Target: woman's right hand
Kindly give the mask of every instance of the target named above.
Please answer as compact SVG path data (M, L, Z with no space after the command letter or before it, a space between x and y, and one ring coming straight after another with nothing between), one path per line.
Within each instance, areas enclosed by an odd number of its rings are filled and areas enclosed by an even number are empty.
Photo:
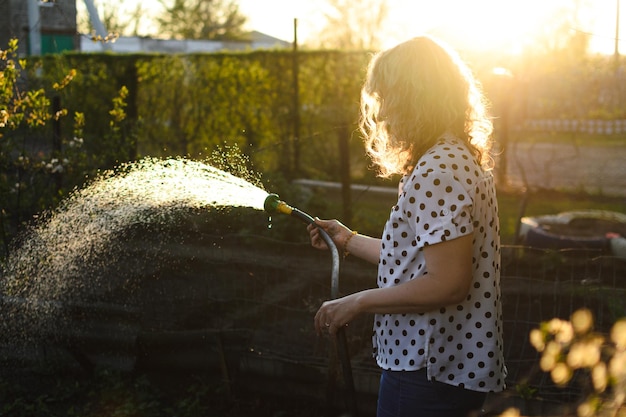
M340 222L337 220L323 220L316 218L314 224L309 224L306 229L309 231L311 244L315 249L328 249L328 247L321 235L319 229L323 229L329 236L340 250L345 250L345 245L348 238L352 235L352 231Z

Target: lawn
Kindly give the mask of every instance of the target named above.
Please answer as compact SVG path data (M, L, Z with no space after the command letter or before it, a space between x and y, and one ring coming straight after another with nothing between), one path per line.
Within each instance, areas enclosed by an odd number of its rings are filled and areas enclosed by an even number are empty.
M509 192L500 190L498 194L501 226L502 231L501 235L503 244L514 244L516 229L521 216L533 216L549 214L555 214L566 211L594 209L599 210L606 210L626 213L626 199L622 197L597 196L586 194L561 192L550 190L542 190L525 195L521 193Z
M525 193L514 190L505 190L499 189L498 198L501 227L501 238L503 244L515 244L517 226L521 217L560 213L565 211L594 209L601 210L607 210L626 213L626 197L599 196L583 193L573 193L551 190L542 190ZM379 235L387 218L390 209L395 202L395 196L391 193L376 193L354 192L352 199L352 220L344 222L351 228L370 235ZM338 218L343 221L343 213L340 194L338 189L319 189L315 189L316 196L315 200L325 202L322 206L316 206L311 214L323 218Z

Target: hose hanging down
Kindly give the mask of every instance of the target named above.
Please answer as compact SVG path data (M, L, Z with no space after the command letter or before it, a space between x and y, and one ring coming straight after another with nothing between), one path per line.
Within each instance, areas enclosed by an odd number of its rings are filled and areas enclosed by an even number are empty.
M349 396L349 405L352 417L357 417L357 409L355 392L351 366L344 327L340 328L337 333L337 346L338 354L342 367L345 386L347 392ZM296 218L307 224L315 224L314 218L308 214L281 201L277 194L269 194L266 198L264 204L264 210L269 214L278 213L286 214ZM336 245L325 230L319 228L320 235L327 245L331 252L332 260L331 283L331 298L334 299L338 298L339 292L339 254Z

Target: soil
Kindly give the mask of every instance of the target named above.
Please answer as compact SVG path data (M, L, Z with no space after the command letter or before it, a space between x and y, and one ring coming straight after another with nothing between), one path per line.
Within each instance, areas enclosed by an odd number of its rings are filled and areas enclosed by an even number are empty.
M126 245L99 275L90 278L89 294L98 294L100 304L91 299L76 301L62 318L69 320L63 331L73 331L84 339L62 344L47 338L18 361L0 349L0 415L14 417L60 416L79 415L86 417L109 415L155 417L167 416L294 417L341 416L348 408L332 342L315 334L311 324L313 311L330 293L328 253L313 250L309 245L270 239L259 232L227 235L215 232L218 225L197 221L173 229L139 230L126 236ZM509 393L493 399L494 411L502 411L515 399L516 383L524 380L536 388L543 403L574 404L580 392L556 389L537 368L538 354L528 343L528 333L542 321L556 317L569 318L574 307L585 306L596 312L596 328L604 331L618 313L624 312L625 263L613 259L584 257L584 251L562 255L512 246L503 251L503 306L505 347L511 383ZM379 371L371 358L371 316L360 321L351 322L347 335L361 417L373 416ZM340 292L351 293L376 272L374 268L350 257L342 262Z

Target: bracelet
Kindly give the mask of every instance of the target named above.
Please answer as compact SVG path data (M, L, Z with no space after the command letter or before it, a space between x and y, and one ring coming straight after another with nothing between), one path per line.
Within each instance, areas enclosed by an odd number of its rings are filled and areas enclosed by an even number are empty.
M355 230L351 232L351 233L347 238L344 243L344 245L343 258L345 259L350 253L347 249L348 244L352 237L359 233Z

